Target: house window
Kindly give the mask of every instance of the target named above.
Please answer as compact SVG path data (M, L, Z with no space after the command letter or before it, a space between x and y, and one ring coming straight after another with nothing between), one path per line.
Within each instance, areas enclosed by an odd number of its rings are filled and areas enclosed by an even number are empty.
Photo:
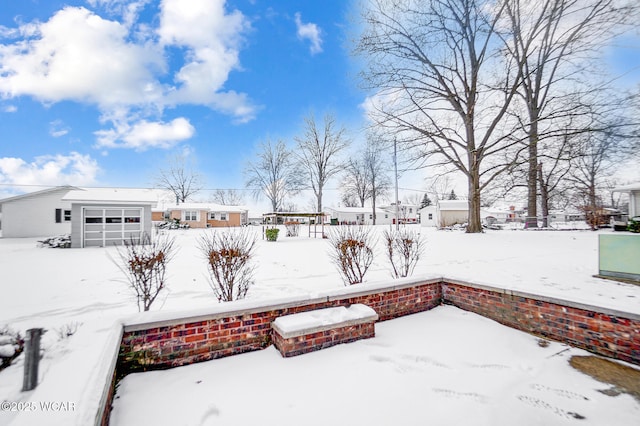
M388 217L388 214L385 214L385 219L389 218Z
M369 218L370 220L373 219L373 215L371 214L369 214Z
M55 209L55 223L59 223L72 221L71 220L71 210Z
M225 213L220 213L220 220L222 221L226 221L227 219L227 214Z
M189 221L197 221L198 212L196 211L184 211L184 219L182 220Z
M208 216L209 220L215 220L215 212L209 212Z
M412 208L409 208L409 213L412 213Z
M428 214L428 219L431 220L433 219L433 214L431 213Z

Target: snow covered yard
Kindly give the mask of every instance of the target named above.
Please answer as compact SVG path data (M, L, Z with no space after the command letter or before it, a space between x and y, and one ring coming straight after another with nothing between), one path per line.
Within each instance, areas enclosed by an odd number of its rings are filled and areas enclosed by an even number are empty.
M123 275L113 261L117 256L116 248L70 249L37 248L36 239L0 239L0 326L7 325L20 332L32 327L43 327L49 330L43 338L44 357L41 363L40 384L36 390L22 394L22 356L13 365L0 373L0 401L74 401L80 404L92 390L91 379L98 365L104 361L102 352L111 335L112 325L122 317L137 313L135 301L123 280ZM414 275L442 276L545 295L636 313L640 313L640 286L592 278L597 271L597 231L494 231L470 235L457 231L435 231L417 227L427 241L425 253ZM329 261L327 240L302 237L290 238L281 237L276 243L258 240L256 282L247 295L249 299L262 300L300 295L310 295L344 286L337 271ZM218 303L207 283L204 258L197 248L197 238L206 230L177 230L172 232L180 249L169 267L169 290L151 309L168 311L206 308ZM77 412L37 413L40 417L1 411L0 424L32 424L35 418L42 424L78 424ZM376 259L364 282L391 281L388 264L381 251L382 241L378 240ZM263 357L280 355L272 348L257 354L249 354L241 357ZM61 337L59 333L70 326L77 330L71 337ZM381 336L388 323L377 324ZM464 362L476 363L471 357ZM544 384L554 389L562 387Z
M111 418L111 426L151 424L158 425L372 425L559 425L636 425L640 414L640 403L628 395L609 397L600 392L611 387L573 369L568 363L569 357L588 353L553 342L543 348L536 337L503 326L480 316L449 306L442 306L429 311L376 324L376 337L284 359L273 345L265 350L162 371L131 374L120 383Z

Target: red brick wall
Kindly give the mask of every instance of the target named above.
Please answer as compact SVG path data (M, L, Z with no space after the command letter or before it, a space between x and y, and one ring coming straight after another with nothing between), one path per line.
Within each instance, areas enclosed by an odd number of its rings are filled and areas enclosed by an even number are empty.
M125 326L119 357L119 374L124 375L133 371L173 367L265 348L271 344L271 323L279 316L334 306L346 306L358 303L366 304L377 312L381 321L430 309L441 303L441 286L439 281L426 283L376 292L367 292L366 287L362 287L364 291L353 295L335 296L324 298L321 302L311 303L303 301L293 306L258 309L254 312L236 315L221 314L208 317L195 322L181 323L178 319L174 324L155 327L136 326L137 330Z
M351 342L362 339L375 337L375 329L374 322L339 327L286 339L276 332L273 333L273 342L284 357L294 356L333 346L338 344Z
M515 292L506 292L452 283L442 282L444 302L492 319L510 327L572 345L600 355L625 361L640 365L640 319L630 314L531 295Z

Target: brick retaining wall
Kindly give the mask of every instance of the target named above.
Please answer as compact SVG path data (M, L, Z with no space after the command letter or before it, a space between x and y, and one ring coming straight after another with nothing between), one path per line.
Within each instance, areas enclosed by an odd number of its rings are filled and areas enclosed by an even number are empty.
M573 302L527 294L522 292L494 289L463 283L455 283L443 282L443 301L461 308L494 320L510 327L558 341L604 356L621 360L640 365L640 315L606 309Z
M236 302L228 303L229 310L221 310L225 305L217 305L216 313L163 320L150 323L125 323L115 375L121 377L134 371L169 368L265 348L271 344L271 323L279 316L323 308L361 303L369 306L377 312L381 321L428 310L442 303L447 303L492 319L511 327L579 347L594 353L640 365L640 314L617 311L564 300L440 278L440 279L404 281L396 285L359 285L335 291L322 298L296 300L281 304L258 306L242 309ZM108 425L109 399L104 407L103 425Z

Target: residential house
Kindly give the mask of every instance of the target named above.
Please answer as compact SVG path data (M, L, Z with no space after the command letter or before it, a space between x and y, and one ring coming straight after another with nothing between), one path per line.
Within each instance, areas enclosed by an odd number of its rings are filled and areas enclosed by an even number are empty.
M331 207L327 207L326 210L330 215L332 224L345 224L368 225L373 224L373 211L371 207L339 207L335 208ZM381 209L376 209L376 224L388 224L392 223L394 216L393 214Z
M399 203L397 210L398 217L400 223L409 224L413 224L418 223L419 210L419 206L412 204L407 204ZM396 207L395 203L390 205L384 205L380 208L393 216L390 217L395 218L396 212ZM396 223L394 219L392 219L392 223Z
M104 247L114 245L120 245L131 239L139 239L143 233L150 235L152 230L151 209L157 204L158 192L149 189L111 188L93 188L89 189L76 189L68 191L61 199L71 204L71 247Z
M2 215L0 225L0 235L4 238L39 237L43 237L71 233L71 202L62 199L69 191L76 188L69 186L60 186L52 188L11 197L0 200L0 211Z
M468 204L467 200L438 200L433 204L419 210L420 222L422 226L434 226L440 228L450 226L456 224L462 224L468 222Z
M248 209L240 206L228 206L212 203L187 202L175 204L175 203L159 205L153 212L153 221L157 222L178 220L182 223L187 224L192 228L225 227L231 227L244 226L248 224Z
M629 218L640 216L640 182L631 184L619 187L614 189L613 192L620 192L627 193L629 197L629 201L628 214Z

